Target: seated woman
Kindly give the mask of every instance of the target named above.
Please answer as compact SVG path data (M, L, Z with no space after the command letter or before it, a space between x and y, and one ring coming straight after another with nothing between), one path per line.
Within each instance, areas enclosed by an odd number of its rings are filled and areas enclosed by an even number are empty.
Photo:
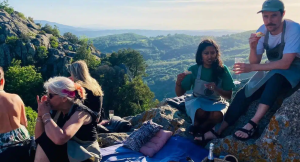
M82 100L84 100L86 96L85 91L80 85L65 77L55 77L49 79L44 85L47 92L47 96L43 96L40 101L38 96L37 98L38 102L38 116L35 129L35 134L37 146L35 161L44 161L66 162L71 161L98 162L101 160L100 149L97 139L96 124L96 114L88 108L82 104Z
M99 115L98 117L98 121L101 122L103 118L104 112L102 108L103 94L101 87L95 79L90 76L89 70L87 65L84 61L80 60L73 63L69 66L69 70L71 75L70 79L79 84L84 88L87 94L87 97L83 104Z
M228 108L229 104L225 99L231 99L232 94L232 90L234 87L233 80L229 71L227 67L223 65L220 56L221 55L220 50L216 42L210 39L206 39L201 42L198 47L196 54L196 62L197 64L190 67L187 72L182 73L177 76L176 86L175 89L177 96L181 96L185 94L189 90L193 89L193 96L185 98L185 105L187 114L192 120L192 124L189 131L195 136L195 140L202 138L201 141L205 141L203 136L204 132L211 131L215 133L212 128L223 120L223 117L226 112Z

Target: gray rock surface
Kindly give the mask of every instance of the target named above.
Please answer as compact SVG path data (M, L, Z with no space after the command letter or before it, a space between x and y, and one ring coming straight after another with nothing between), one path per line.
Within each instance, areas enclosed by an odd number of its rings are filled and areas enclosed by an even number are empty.
M236 156L241 161L254 161L261 162L284 161L300 161L300 149L297 148L300 144L300 100L300 89L292 95L284 100L283 104L279 99L276 103L262 120L259 124L259 131L258 136L245 142L234 139L232 136L236 129L244 126L254 114L257 108L258 103L256 100L250 105L248 110L245 115L241 116L236 123L236 124L228 128L223 134L224 137L210 141L215 144L215 148L214 152L216 155L225 154L231 154ZM173 135L179 135L186 138L192 139L193 137L186 131L191 122L190 118L184 113L180 112L180 111L165 104L161 104L158 108L154 108L135 116L124 117L123 119L130 121L132 124L134 129L139 129L144 121L151 120L156 123L161 124L165 130L173 131ZM110 146L127 138L128 136L124 135L112 134L107 133L104 137L103 133L99 137L99 142L104 142L106 146ZM105 137L109 137L107 143ZM208 145L206 147L208 150Z
M5 10L0 10L0 66L5 67L9 66L13 58L20 59L23 65L27 65L27 63L32 63L37 53L37 49L41 46L45 46L48 51L48 57L46 61L42 63L42 68L41 66L42 73L49 77L57 75L67 74L66 65L71 63L71 58L75 56L76 50L80 45L71 43L61 36L58 39L58 49L51 48L50 39L53 35L51 34L44 33L41 31L41 27L32 22L27 19L23 19L19 17L17 11L9 15ZM99 55L102 53L98 50L91 48L92 54ZM8 38L12 40L9 44L5 43ZM70 51L69 47L72 47L72 50Z

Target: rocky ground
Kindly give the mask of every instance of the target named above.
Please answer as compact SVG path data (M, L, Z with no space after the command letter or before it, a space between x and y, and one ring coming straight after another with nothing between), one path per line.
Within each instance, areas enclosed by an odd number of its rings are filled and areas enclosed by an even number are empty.
M277 104L271 109L259 124L259 132L256 138L244 142L234 139L232 136L236 129L245 125L254 114L257 108L257 101L252 103L245 115L238 119L237 123L226 130L223 134L221 139L211 140L215 145L215 154L218 155L222 153L235 155L241 161L300 161L300 149L298 149L300 142L300 111L299 113L300 105L300 91L296 91L294 94L284 100L281 107L279 108L281 102L279 99ZM155 122L161 124L165 130L169 130L173 132L173 135L177 134L187 138L193 138L186 130L191 123L191 121L185 113L178 110L165 104L157 108L155 108L133 117L127 117L123 118L130 121L135 129L139 128L143 122L151 119ZM130 132L126 133L119 133L99 134L99 141L102 145L102 147L106 147L122 141L126 139L129 136Z

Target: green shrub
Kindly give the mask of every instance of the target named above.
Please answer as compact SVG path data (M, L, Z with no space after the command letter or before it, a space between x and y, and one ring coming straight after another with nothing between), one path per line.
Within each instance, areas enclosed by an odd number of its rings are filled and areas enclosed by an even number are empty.
M57 48L59 44L58 41L59 40L55 37L51 37L50 39L50 43L52 48Z
M9 0L5 0L2 2L0 2L0 9L1 9L5 10L8 14L12 14L14 11L13 7L9 6L8 1Z
M27 34L29 33L25 34L21 33L20 35L20 39L25 42L29 40L30 40L31 36L30 38L31 34Z
M16 36L8 36L5 41L6 44L15 45L16 42L19 38Z
M45 34L47 33L43 30L39 31L39 34Z
M43 85L43 81L41 73L38 73L35 67L31 65L27 66L21 66L21 62L22 61L13 59L11 63L12 67L11 65L6 72L5 76L6 82L5 90L11 93L14 93L19 95L22 99L25 105L30 107L36 110L37 108L36 95L40 95L44 92Z
M21 19L26 20L26 18L24 14L20 12L17 12L18 15Z
M48 51L46 47L45 46L41 46L37 48L37 61L43 60L47 58L48 56Z
M57 26L55 24L54 27L52 31L52 34L57 37L61 36L60 35L60 31L59 31Z
M61 36L60 35L60 33L57 26L55 24L53 29L52 26L48 24L44 24L46 25L40 29L46 32L46 33L51 34L57 37Z
M65 32L63 36L69 41L74 44L77 44L79 42L79 38L75 35L69 32L66 33Z
M70 45L69 44L68 49L71 51L73 51L73 47Z
M34 23L34 19L32 17L28 17L28 20Z
M28 130L31 136L33 136L35 132L35 127L36 121L35 121L37 117L38 116L36 111L35 111L30 107L25 107L27 120L28 124L27 122L28 127L27 125L27 130Z
M37 26L41 27L43 26L39 23L36 23Z

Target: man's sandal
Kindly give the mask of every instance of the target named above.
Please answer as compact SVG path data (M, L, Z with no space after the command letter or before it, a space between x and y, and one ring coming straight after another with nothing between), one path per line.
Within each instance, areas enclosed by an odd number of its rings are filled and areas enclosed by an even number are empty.
M233 137L234 137L239 140L244 141L249 139L253 137L257 132L258 127L256 123L254 123L251 119L248 123L252 125L254 127L252 128L249 130L248 130L244 128L240 128L237 130L245 133L249 136L246 138L244 138L236 136L234 132Z

